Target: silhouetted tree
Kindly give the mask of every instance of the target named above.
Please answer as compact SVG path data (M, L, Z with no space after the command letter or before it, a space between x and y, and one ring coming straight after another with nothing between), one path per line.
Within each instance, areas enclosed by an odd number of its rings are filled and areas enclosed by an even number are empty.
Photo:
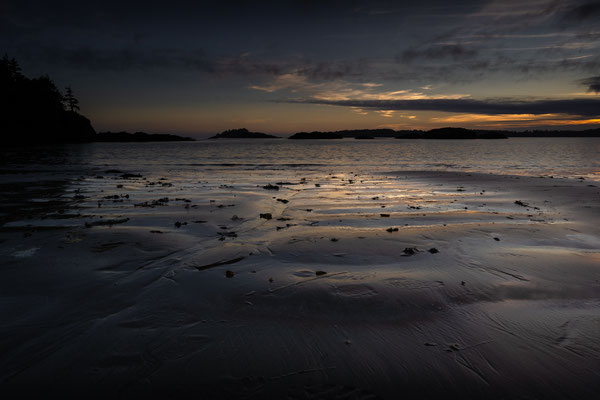
M49 76L45 75L32 79L23 75L17 61L5 55L0 61L0 124L1 144L8 143L28 144L37 143L84 142L94 140L95 132L88 119L76 112L80 108L69 86L65 99ZM65 102L68 109L65 109Z
M65 95L63 99L63 102L64 100L66 106L71 110L69 111L79 111L80 107L78 106L79 102L74 96L72 90L70 86L67 86L65 90Z
M7 55L5 54L2 59L0 63L0 74L3 80L14 82L21 81L24 77L21 73L21 69L17 62L14 58L9 59Z

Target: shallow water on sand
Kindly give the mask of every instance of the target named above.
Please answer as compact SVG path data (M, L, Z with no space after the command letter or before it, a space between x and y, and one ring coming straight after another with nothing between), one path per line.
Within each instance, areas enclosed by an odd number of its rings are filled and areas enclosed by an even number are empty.
M398 398L399 393L428 398L588 398L599 389L600 238L597 139L511 139L502 141L440 142L386 140L321 142L263 141L208 141L192 143L98 144L9 153L2 160L0 210L1 320L0 387L47 387L50 391L103 389L107 394L182 397L202 393L209 398Z

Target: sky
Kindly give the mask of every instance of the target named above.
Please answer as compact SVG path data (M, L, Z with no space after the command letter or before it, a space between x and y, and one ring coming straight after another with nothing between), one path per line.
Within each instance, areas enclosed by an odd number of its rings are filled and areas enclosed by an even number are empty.
M600 127L600 1L573 0L339 1L230 1L192 2L37 1L0 1L0 52L17 59L27 77L48 74L61 90L69 84L80 101L81 113L88 117L97 131L120 130L183 134L200 137L233 128L285 135L301 131L379 128L406 129L427 129L450 126L484 129L587 129Z

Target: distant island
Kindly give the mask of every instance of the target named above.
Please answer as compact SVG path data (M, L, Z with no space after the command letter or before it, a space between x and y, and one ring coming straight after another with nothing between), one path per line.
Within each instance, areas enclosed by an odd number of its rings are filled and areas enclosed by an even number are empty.
M314 132L302 132L296 133L288 138L291 139L296 140L315 139L343 139L343 136L335 132L320 132L316 131Z
M119 132L100 132L93 138L92 142L154 142L177 141L195 141L195 139L171 134L151 134L143 132L139 132L131 133L123 131Z
M463 128L449 127L434 129L424 132L411 132L397 135L396 139L507 139L505 132L495 131L485 131L471 130Z
M245 128L236 129L228 130L224 131L209 138L210 139L219 139L223 138L232 139L253 139L276 138L280 138L280 137L268 134L257 132L250 132Z

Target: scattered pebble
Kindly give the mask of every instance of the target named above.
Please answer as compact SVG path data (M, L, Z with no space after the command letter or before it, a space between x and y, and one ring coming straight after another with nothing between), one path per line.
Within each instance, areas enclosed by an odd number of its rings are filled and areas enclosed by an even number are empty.
M327 272L325 271L317 270L319 271L315 271L315 275L317 276L321 276L327 274Z
M231 278L234 277L235 273L233 271L229 270L228 269L225 273L225 275L227 278Z
M392 232L400 231L399 230L399 228L395 227L390 227L386 229L386 231L391 233Z
M272 219L272 214L270 213L261 213L260 216L260 218L263 218L268 220Z
M438 252L440 251L435 248L432 248L427 251L430 252L432 254L440 253Z

